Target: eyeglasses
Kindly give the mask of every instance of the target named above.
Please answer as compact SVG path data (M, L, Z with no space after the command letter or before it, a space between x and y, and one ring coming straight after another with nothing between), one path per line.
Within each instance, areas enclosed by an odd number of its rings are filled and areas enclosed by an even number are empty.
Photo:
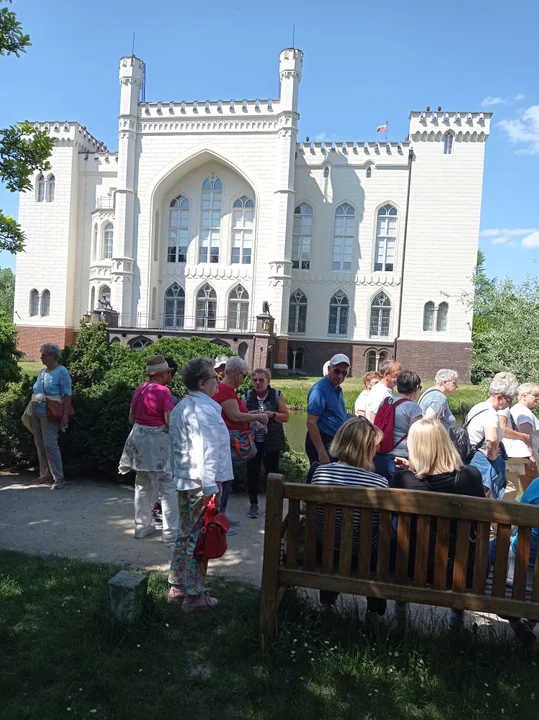
M417 389L420 393L422 390L422 385L419 385L417 388Z
M513 402L514 398L514 396L510 396L502 394L501 393L502 398L509 404L510 404Z
M261 383L265 382L266 378L253 378L253 383Z
M219 379L217 375L215 374L212 375L204 376L203 381L210 380L217 380Z
M348 370L342 370L335 367L332 367L332 372L338 376L341 376L346 377L348 373Z

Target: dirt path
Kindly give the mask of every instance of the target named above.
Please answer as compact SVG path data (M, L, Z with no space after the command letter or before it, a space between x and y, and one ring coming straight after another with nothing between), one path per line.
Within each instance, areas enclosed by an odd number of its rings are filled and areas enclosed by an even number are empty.
M170 551L161 541L160 534L140 540L134 540L133 499L133 488L108 482L81 480L70 483L60 491L51 491L48 487L35 483L35 476L1 473L0 478L0 547L35 554L55 554L88 561L164 571L168 569ZM242 521L236 535L229 538L229 549L223 558L210 562L210 573L258 585L261 579L264 527L264 515L255 520L247 518L247 497L241 494L231 496L229 503L229 517ZM265 509L263 496L260 510Z

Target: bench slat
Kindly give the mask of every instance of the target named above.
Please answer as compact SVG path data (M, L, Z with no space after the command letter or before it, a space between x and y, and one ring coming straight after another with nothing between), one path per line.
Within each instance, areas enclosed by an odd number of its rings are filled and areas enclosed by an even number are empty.
M354 509L347 507L342 509L342 518L340 544L339 569L339 574L346 577L351 575L353 540Z
M536 555L535 567L534 568L533 587L532 598L534 602L539 602L539 552L537 552Z
M297 554L298 544L299 524L300 502L299 500L289 500L288 505L288 524L287 533L286 556L286 567L289 569L295 569L297 566Z
M400 584L406 584L408 577L409 545L410 546L410 515L399 515L397 527L397 547L395 573L395 581Z
M495 597L505 597L506 589L506 582L509 544L511 533L511 525L499 523L497 527L496 546L496 553L494 567L492 586L492 595Z
M528 573L528 568L530 548L531 532L531 528L525 527L519 527L518 538L515 562L515 569L512 596L513 600L524 600L526 596L526 585Z
M481 522L495 522L532 527L539 527L539 507L527 504L493 502L489 499L420 491L366 488L334 487L289 483L284 484L284 497L340 506L348 506L401 513L474 520Z
M305 543L304 548L304 561L303 565L305 570L311 571L315 569L316 555L316 532L317 510L317 504L313 502L307 502L306 505Z
M387 582L389 578L389 562L392 514L387 511L380 511L378 541L377 566L376 579L380 582Z
M435 560L433 584L436 590L442 590L446 588L447 584L447 571L449 548L450 522L449 518L437 518L437 526L435 552Z
M426 516L419 516L417 519L416 540L414 574L414 585L419 586L425 586L427 581L428 559L428 555L430 536L430 518Z
M366 578L370 577L372 546L372 529L373 511L370 509L362 509L360 517L359 561L358 568L359 577Z
M323 541L322 554L322 560L321 564L322 572L329 573L333 573L334 563L335 541L335 530L336 508L334 505L325 505L324 510Z
M481 594L484 592L485 585L488 572L489 563L488 554L489 546L490 526L490 522L481 522L477 524L476 545L472 588L474 593Z
M468 565L470 528L470 522L465 520L460 520L457 524L455 553L453 571L452 590L455 592L464 592L466 588L466 581Z

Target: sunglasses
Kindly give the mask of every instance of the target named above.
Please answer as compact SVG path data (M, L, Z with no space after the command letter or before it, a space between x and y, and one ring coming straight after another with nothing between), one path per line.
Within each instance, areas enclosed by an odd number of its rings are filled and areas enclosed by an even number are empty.
M265 381L267 379L265 378L253 378L253 383L261 383Z
M343 370L333 367L332 369L334 374L338 375L336 376L341 376L346 377L348 373L348 370Z

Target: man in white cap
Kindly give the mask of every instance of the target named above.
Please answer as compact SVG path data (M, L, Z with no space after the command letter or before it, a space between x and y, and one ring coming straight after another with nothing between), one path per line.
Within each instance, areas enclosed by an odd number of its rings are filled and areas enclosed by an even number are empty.
M214 369L220 382L223 378L225 373L225 367L228 357L223 355L216 357L214 363Z
M343 423L350 417L347 413L341 386L350 369L350 360L346 355L339 353L330 358L327 375L312 386L308 394L307 421L307 434L305 444L306 453L311 463L318 461L321 464L328 464L330 460L328 449L335 435Z

